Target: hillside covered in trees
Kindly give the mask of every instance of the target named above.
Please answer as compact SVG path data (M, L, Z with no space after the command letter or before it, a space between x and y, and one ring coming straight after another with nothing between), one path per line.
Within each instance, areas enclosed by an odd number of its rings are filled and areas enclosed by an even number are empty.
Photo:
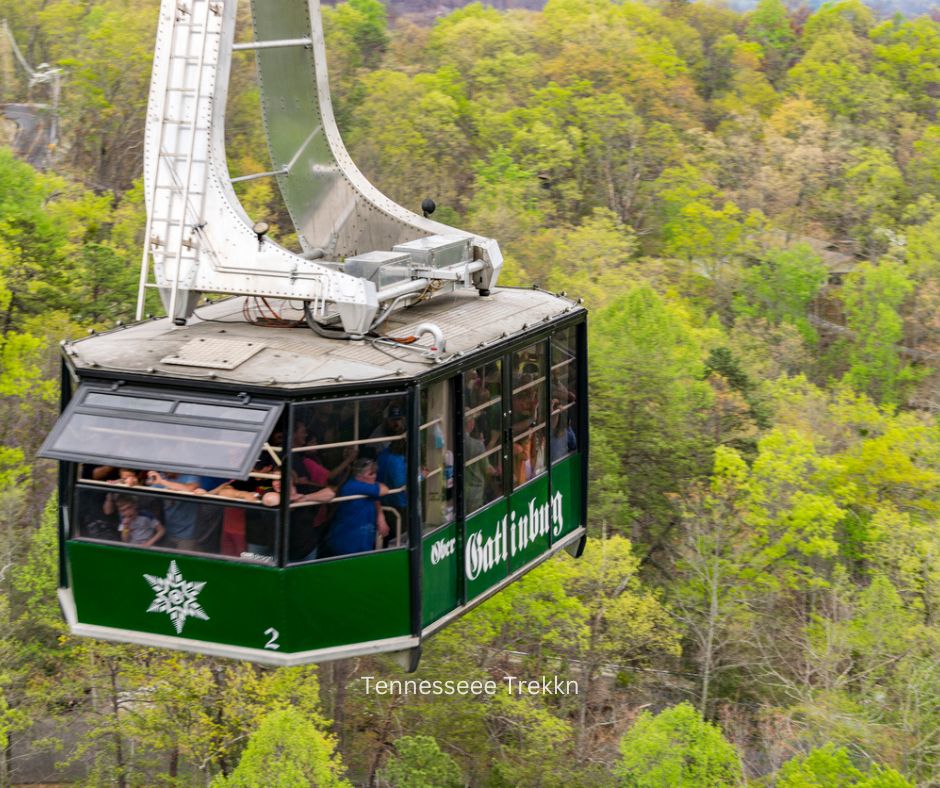
M585 298L591 313L591 542L582 561L557 558L429 641L417 680L555 676L579 682L577 695L412 696L367 694L362 677L403 678L391 659L363 658L313 668L279 670L71 638L64 629L55 598L54 468L34 455L57 410L58 340L132 316L144 220L138 177L157 1L0 0L28 60L63 67L62 139L53 170L39 173L0 148L0 712L3 782L34 776L92 784L597 786L602 785L937 786L940 759L940 23L928 17L880 19L858 0L829 3L813 13L790 13L782 0L762 0L747 14L709 3L549 0L542 11L500 11L473 3L425 27L406 22L391 28L378 0L349 0L325 10L335 104L352 156L377 186L409 208L433 196L441 219L499 239L507 259L506 284L536 283ZM232 175L267 169L253 65L245 56L235 67L228 131ZM240 192L250 215L270 221L273 235L290 244L287 216L267 181L251 181ZM0 55L4 101L23 100L26 91L9 56Z
M394 18L401 15L433 19L470 4L473 0L387 0L385 4L390 16ZM910 15L935 12L938 5L932 0L879 0L870 6L878 14L885 16L895 13ZM485 5L503 11L514 9L542 10L547 0L484 0ZM752 11L756 5L756 0L734 0L725 4L730 8L742 11ZM803 8L798 13L804 13L809 9L816 9L823 3L818 0L809 0L809 2L797 4ZM326 4L335 5L342 0L325 0ZM787 6L794 10L798 5L790 2Z

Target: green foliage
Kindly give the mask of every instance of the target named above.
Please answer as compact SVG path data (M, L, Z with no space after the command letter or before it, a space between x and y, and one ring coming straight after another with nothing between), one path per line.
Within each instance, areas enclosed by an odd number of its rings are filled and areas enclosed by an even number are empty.
M908 167L909 179L917 193L935 196L940 188L940 126L932 125L925 129L921 138L913 144L914 154Z
M460 788L465 784L460 768L452 758L441 750L436 740L429 736L406 736L396 740L393 745L395 753L380 772L379 778L395 788Z
M113 197L109 194L96 195L56 176L41 174L13 158L10 152L0 148L0 284L0 305L3 311L3 333L22 328L25 319L59 309L77 322L95 325L103 320L126 319L133 314L139 265L135 224L142 228L138 213L131 217L126 203L113 215Z
M347 0L333 8L330 18L335 28L347 37L360 54L363 66L370 68L377 66L388 41L386 8L380 0Z
M613 212L605 209L595 209L594 213L576 227L553 232L554 257L548 279L549 286L556 290L578 293L590 307L604 306L618 291L625 277L637 275L636 266L632 264L637 245L635 233L621 223ZM526 269L536 275L540 268L537 260L527 261Z
M792 29L786 5L780 0L759 0L748 20L747 34L750 38L760 43L764 49L766 69L771 80L775 82L779 80L795 53L796 37Z
M621 785L639 788L668 785L686 788L711 786L716 787L742 784L741 768L737 752L716 726L703 720L696 710L686 702L654 715L644 711L620 742L621 758L615 770Z
M292 788L311 785L339 788L352 785L341 777L342 768L339 758L334 754L335 745L331 738L323 733L300 713L292 709L284 709L265 715L251 737L238 765L228 778L218 777L212 785L251 788L261 784L283 788Z
M785 249L775 249L768 252L760 262L742 271L739 293L735 300L736 311L744 316L765 318L773 324L788 323L798 328L807 341L815 341L815 332L808 320L809 308L828 278L827 269L807 245L799 245Z
M66 163L103 189L126 190L140 171L142 150L138 145L129 145L128 140L142 138L151 67L153 39L159 2L147 0L130 7L122 0L98 0L94 3L82 4L66 0L52 0L41 4L41 9L31 21L42 31L43 51L33 62L44 60L64 68L67 75L63 87L63 135L68 143L64 148Z
M854 333L847 341L849 368L845 376L850 385L880 401L892 404L900 402L908 385L916 380L916 374L903 360L897 345L903 340L903 323L899 309L912 292L914 287L904 268L890 261L883 261L877 265L861 264L847 279L843 293L847 327Z
M417 210L424 198L431 197L442 207L457 210L464 207L466 174L461 165L471 154L463 129L469 121L464 93L465 87L454 69L446 67L433 74L420 74L413 77L397 72L379 70L370 73L361 80L367 94L353 111L354 132L350 136L350 142L357 152L357 163L387 192L394 195L405 205Z
M775 784L776 788L889 788L906 788L914 786L895 770L872 764L863 771L855 765L846 749L828 744L805 755L791 759L781 768L776 777Z
M670 509L665 496L708 466L697 430L711 396L705 381L701 340L686 311L679 305L668 303L647 286L638 286L594 315L591 353L592 363L591 377L593 401L596 408L595 428L601 430L612 446L618 446L630 505L649 523L668 516Z

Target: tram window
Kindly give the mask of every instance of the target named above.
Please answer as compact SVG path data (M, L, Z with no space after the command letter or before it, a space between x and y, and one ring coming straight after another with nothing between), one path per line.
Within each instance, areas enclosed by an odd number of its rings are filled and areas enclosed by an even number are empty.
M464 373L464 423L463 428L464 470L463 477L465 508L468 515L503 495L502 484L502 399L501 362L497 360L483 366L472 369Z
M420 457L422 480L420 497L423 531L428 532L454 520L454 464L451 381L441 381L421 390L420 409L421 416L420 435Z
M520 486L546 470L546 408L545 403L546 381L546 346L544 342L540 342L512 354L512 385L511 418L513 437L513 486Z
M192 457L194 462L197 455L207 456L206 461L214 467L232 467L240 464L241 458L251 450L254 438L254 433L215 427L138 420L91 414L77 414L70 420L69 428L61 433L58 448L77 454L131 458L139 465L171 465L182 455Z
M99 487L79 487L76 493L75 537L107 541L143 548L205 553L268 563L273 563L277 513L257 507L226 506L195 497L191 500L149 493L145 489L121 487L110 489Z
M75 501L76 511L74 537L110 541L139 547L205 553L268 563L274 562L279 512L263 508L264 497L280 476L279 463L284 434L283 426L274 428L246 479L189 475L163 470L118 467L117 459L101 466L88 463L80 465Z
M263 423L267 415L265 411L254 409L226 407L215 405L207 405L202 403L180 402L175 411L176 415L201 418L224 419L240 422L257 423Z
M293 420L291 475L293 479L288 544L288 559L293 563L406 545L408 536L407 441L406 396L353 398L295 406Z
M83 383L40 450L40 456L59 460L162 469L184 473L204 473L245 479L282 409L281 404L229 399L212 399L185 393L157 392L129 387L113 392Z
M578 425L577 421L578 415L577 332L576 327L570 327L555 334L552 338L550 441L551 460L556 461L577 450Z
M133 397L95 392L90 392L84 401L86 405L103 407L111 409L136 411L156 413L171 413L173 406L173 401L153 399L142 397Z

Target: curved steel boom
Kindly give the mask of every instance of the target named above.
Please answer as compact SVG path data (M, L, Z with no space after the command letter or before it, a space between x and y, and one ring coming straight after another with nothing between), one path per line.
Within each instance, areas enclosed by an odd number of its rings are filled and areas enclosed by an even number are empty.
M165 306L176 323L186 322L202 292L285 297L309 302L314 318L324 320L337 315L348 334L362 335L372 327L383 303L394 303L425 290L434 279L486 291L495 284L502 262L497 242L428 220L392 202L369 183L349 157L336 126L330 98L319 0L252 0L256 41L234 46L236 0L162 0L147 118L144 177L147 206L147 230L141 266L138 319L142 312L150 258ZM224 143L225 108L233 49L254 49L257 54L265 122L274 167L268 175L276 177L304 254L294 254L268 239L242 208L229 179Z

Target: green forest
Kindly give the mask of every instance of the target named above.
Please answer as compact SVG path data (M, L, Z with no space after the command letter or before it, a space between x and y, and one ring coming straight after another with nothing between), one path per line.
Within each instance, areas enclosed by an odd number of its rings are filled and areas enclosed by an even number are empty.
M416 680L481 680L548 675L578 681L578 694L500 694L463 698L367 693L362 677L406 678L390 657L357 658L316 667L278 669L71 637L57 607L55 464L34 458L58 411L59 342L133 317L145 217L139 176L158 0L0 0L0 8L27 59L63 68L61 136L51 168L39 173L0 146L0 746L0 783L16 783L26 751L43 752L64 782L90 785L335 786L940 786L940 16L882 18L858 0L831 1L814 12L769 0L742 14L710 1L548 0L543 11L498 11L476 2L424 26L400 17L392 27L379 0L349 0L324 9L334 102L351 156L379 189L414 211L430 196L441 220L499 240L507 261L501 284L541 286L582 298L590 309L591 469L588 547L582 560L556 557L427 642ZM253 59L243 53L234 64L227 130L232 175L268 169ZM286 245L293 243L287 214L268 179L242 184L241 201ZM3 103L27 99L27 86L10 51L0 48Z

